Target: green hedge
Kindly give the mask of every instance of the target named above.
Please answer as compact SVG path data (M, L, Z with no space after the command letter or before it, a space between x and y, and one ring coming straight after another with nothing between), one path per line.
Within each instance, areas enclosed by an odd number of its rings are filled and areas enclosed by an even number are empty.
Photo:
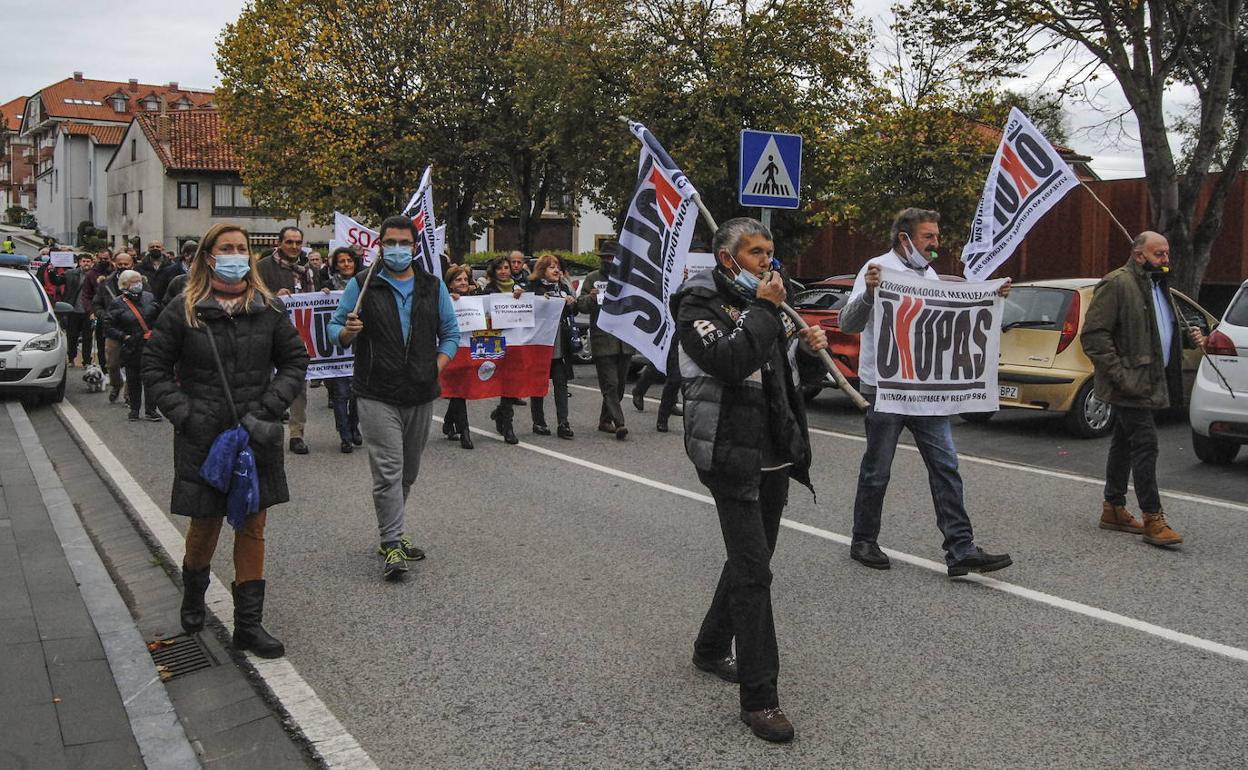
M532 256L536 257L546 253L552 253L566 263L574 264L589 270L597 269L600 263L599 259L593 251L582 252L575 252L559 250L552 251L543 251ZM508 256L511 251L490 251L486 252L478 252L465 255L465 262L475 268L485 269L494 258L501 256Z

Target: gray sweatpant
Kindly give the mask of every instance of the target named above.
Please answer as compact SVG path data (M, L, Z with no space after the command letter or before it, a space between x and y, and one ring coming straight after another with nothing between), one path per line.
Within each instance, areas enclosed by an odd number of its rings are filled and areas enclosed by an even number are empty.
M418 475L421 455L428 438L433 410L433 402L418 406L396 406L360 396L358 403L359 427L367 443L370 467L373 479L373 497L381 543L395 542L405 533L404 526L405 504L411 487Z

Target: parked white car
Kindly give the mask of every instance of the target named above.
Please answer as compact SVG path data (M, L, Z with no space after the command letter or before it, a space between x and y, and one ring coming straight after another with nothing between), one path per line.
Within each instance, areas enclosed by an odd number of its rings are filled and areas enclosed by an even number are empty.
M54 312L68 312L73 309L66 303L59 303L54 307L38 281L26 267L26 258L12 255L0 255L0 396L18 395L28 400L41 400L50 404L64 399L67 373L67 350L65 336Z
M1229 305L1220 323L1209 337L1191 394L1189 416L1195 453L1201 461L1214 464L1228 464L1234 461L1241 445L1248 443L1248 281L1245 281Z

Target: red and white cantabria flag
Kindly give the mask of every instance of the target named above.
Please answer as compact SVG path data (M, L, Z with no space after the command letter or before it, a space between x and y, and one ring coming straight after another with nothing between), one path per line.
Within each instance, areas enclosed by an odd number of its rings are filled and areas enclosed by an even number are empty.
M532 325L516 328L468 330L462 329L457 354L439 375L443 398L484 399L502 397L528 398L547 395L552 351L566 305L562 299L523 294L520 299L533 304ZM489 295L484 298L503 297L510 299L510 295ZM478 299L472 296L459 301Z

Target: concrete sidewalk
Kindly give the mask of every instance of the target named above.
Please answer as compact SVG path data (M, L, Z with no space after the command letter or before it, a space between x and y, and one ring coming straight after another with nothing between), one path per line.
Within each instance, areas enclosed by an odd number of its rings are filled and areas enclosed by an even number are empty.
M0 693L0 766L55 768L200 767L199 763L131 615L99 557L24 410L16 401L9 401L0 414Z

